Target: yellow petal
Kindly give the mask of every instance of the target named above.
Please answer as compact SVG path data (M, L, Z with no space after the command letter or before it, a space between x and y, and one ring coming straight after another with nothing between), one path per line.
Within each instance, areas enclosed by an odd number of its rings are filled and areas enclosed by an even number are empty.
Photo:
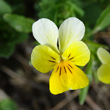
M89 81L85 73L77 67L71 62L67 61L62 61L56 65L49 80L49 85L51 93L56 95L57 94L63 93L64 92L68 90L74 90L83 88L87 86L89 82Z
M39 71L43 73L46 73L52 70L57 62L59 61L59 55L55 52L49 47L45 45L38 45L40 46L36 46L33 50L31 56L31 62L34 67Z
M61 24L61 25L59 29L59 45L60 53L62 54L69 45L75 41L78 41L82 39L84 35L85 31L85 27L82 21L81 21L75 17L71 17L67 19Z
M110 84L110 64L104 64L100 66L97 72L98 79L104 83L109 84Z
M103 64L105 64L109 63L110 65L110 54L108 53L109 52L104 49L100 47L97 51L97 54L100 60Z
M86 65L87 63L90 59L90 52L88 48L84 42L80 41L75 41L77 42L73 42L64 52L62 56L67 60L72 61L75 65L82 66Z

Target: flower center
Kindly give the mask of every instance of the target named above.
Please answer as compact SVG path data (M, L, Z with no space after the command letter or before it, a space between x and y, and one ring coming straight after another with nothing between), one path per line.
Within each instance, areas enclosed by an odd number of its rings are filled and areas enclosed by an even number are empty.
M59 63L67 60L68 59L64 58L61 54L60 56Z
M72 71L73 67L70 61L64 61L62 58L58 64L57 64L55 68L56 72L58 72L61 77L62 72L63 74L66 73L71 73L72 75Z

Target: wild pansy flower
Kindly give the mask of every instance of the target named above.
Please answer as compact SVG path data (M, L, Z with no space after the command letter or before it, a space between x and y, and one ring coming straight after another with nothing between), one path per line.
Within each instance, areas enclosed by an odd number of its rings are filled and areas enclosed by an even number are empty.
M110 84L110 53L106 50L101 47L97 50L97 54L102 64L98 69L97 72L98 79L104 83L109 84Z
M35 38L41 45L36 46L33 50L32 52L31 59L32 65L39 71L43 73L46 73L52 70L54 70L53 71L49 80L49 87L52 94L59 94L69 90L74 90L86 87L88 85L89 81L85 73L79 68L76 66L82 66L86 65L90 58L90 52L88 48L84 42L80 41L83 37L84 36L85 28L84 24L78 19L74 17L69 17L71 18L66 19L61 25L58 30L57 26L51 21L49 19L43 18L35 22L32 27L33 35Z

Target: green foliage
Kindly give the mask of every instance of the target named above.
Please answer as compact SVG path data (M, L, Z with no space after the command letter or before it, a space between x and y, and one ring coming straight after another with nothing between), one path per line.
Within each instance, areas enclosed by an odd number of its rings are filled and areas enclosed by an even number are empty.
M97 33L97 32L102 30L106 28L110 23L110 5L108 5L101 13L97 20L96 19L96 23L93 28L94 29L90 29L92 30L88 33L87 32L85 36L88 38L92 36Z
M3 14L7 13L11 13L12 11L12 9L9 4L7 4L4 0L0 0L0 15Z
M0 110L18 110L16 105L15 102L9 99L4 99L6 100L2 100L0 103Z
M9 23L9 25L15 29L15 30L19 32L23 32L28 33L32 31L31 27L32 29L32 25L35 21L34 20L30 18L26 18L23 16L12 14L5 14L3 17L5 21Z
M88 64L87 65L85 73L86 73L89 79L89 85L86 87L80 90L79 100L81 105L83 104L87 95L90 84L90 82L91 82L93 78L92 74L92 70L93 60L91 55L91 58Z
M101 11L101 7L96 4L92 2L88 2L90 3L86 3L84 7L84 10L85 14L84 19L83 17L85 24L86 22L86 25L90 27L95 26L93 25L97 22L96 21L100 15L102 10Z
M89 40L86 40L85 42L89 48L89 49L91 52L91 54L96 55L97 49L100 47L106 47L107 49L107 46L105 45L100 44Z
M51 19L53 21L59 26L63 21L64 20L69 17L72 16L83 16L84 14L84 12L80 6L79 7L80 2L75 0L64 0L66 1L62 0L51 0L53 1L47 0L42 0L40 3L35 5L35 8L38 9L39 9L39 11L38 15L41 19L43 17Z
M15 8L13 3L13 6L9 5L6 1L2 0L0 0L0 57L4 57L7 58L11 56L15 49L16 45L22 42L28 38L28 32L29 34L32 30L32 24L34 21L33 19L24 17L24 15L23 15L11 14L14 12L18 13L17 9L18 11L22 6L22 10L25 10L23 8L24 6L18 4L18 6L15 1L15 4L16 8ZM24 14L22 13L25 11L21 11L21 13L20 12L19 10L19 12L20 14ZM11 0L7 1L10 2L10 1ZM20 1L19 1L20 3L22 2Z
M110 23L110 5L108 5L108 6L101 14L97 21L96 25L95 25L93 33L95 33L107 27Z
M88 86L80 90L79 101L81 105L83 105L85 101L86 97L88 93L89 87L91 85L88 85Z
M14 51L15 50L15 46L5 45L6 46L0 45L0 56L3 57L8 58L10 55L11 57L11 55Z
M3 57L8 58L14 51L16 44L20 43L25 40L28 36L27 34L23 33L18 33L14 30L12 28L6 28L1 30L0 29L1 34L0 41L0 56ZM7 31L5 30L7 29Z

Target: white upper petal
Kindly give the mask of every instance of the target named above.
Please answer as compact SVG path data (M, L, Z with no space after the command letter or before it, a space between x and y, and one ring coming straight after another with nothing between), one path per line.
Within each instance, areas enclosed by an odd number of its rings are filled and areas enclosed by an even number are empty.
M51 21L49 19L43 18L41 19L40 19L34 23L33 24L32 29L33 35L38 42L43 45L46 45L50 47L54 50L58 52L57 45L58 33L58 29L56 25Z
M78 19L74 17L69 17L71 18L66 19L61 25L59 29L59 43L60 53L63 53L66 48L72 43L75 41L78 41L82 39L84 35L85 31L85 27L83 23L83 22Z

